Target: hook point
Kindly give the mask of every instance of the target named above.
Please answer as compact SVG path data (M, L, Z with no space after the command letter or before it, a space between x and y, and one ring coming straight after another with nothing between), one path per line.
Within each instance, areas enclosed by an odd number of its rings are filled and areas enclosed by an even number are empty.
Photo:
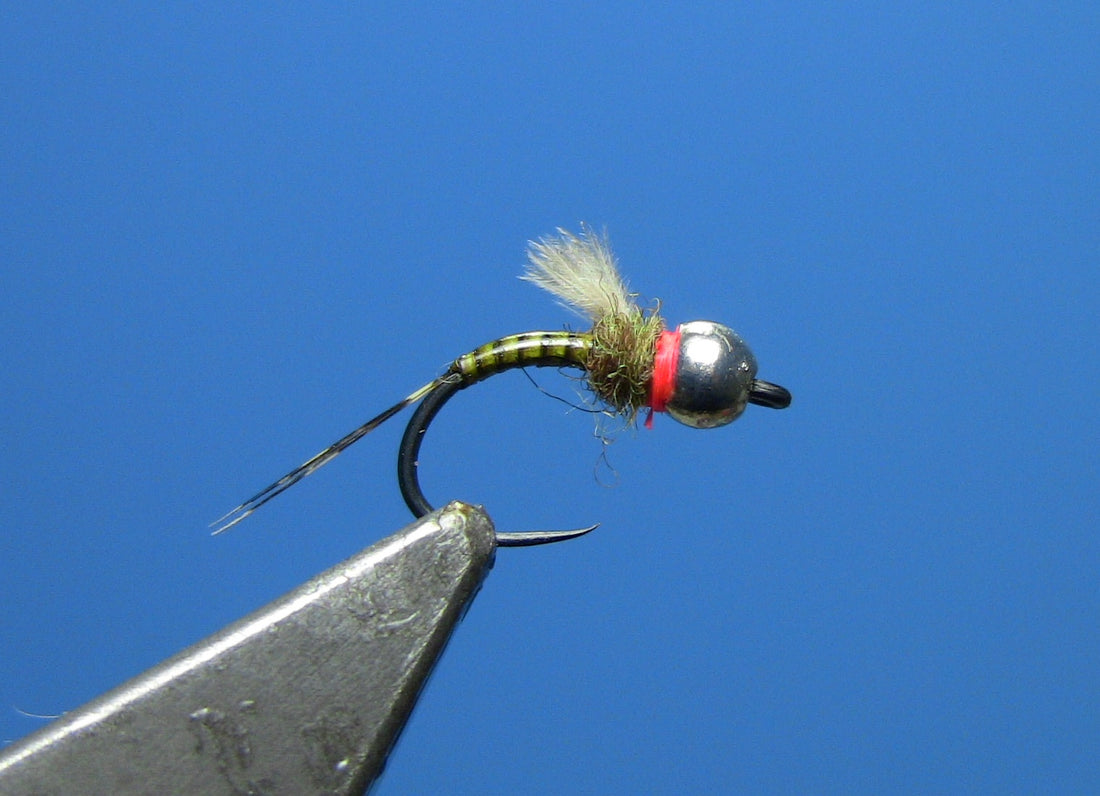
M557 531L536 531L504 533L499 531L496 535L497 545L501 547L522 547L546 544L572 539L586 534L599 527L599 522L585 528Z

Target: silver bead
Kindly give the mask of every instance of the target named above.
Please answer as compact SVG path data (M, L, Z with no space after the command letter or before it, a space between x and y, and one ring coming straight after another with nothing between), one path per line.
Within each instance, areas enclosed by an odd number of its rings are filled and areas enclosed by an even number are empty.
M680 351L673 393L666 406L669 416L682 423L697 428L711 428L726 425L739 417L746 408L757 369L755 357L740 336L724 325L708 321L694 321L680 325Z

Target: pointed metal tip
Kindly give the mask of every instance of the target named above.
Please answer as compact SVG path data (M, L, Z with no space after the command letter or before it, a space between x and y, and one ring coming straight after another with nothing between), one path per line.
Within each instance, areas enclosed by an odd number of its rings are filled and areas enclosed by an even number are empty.
M579 537L588 533L599 527L599 522L585 528L559 531L537 531L504 533L499 531L496 535L497 545L501 547L520 547L533 546L563 541Z

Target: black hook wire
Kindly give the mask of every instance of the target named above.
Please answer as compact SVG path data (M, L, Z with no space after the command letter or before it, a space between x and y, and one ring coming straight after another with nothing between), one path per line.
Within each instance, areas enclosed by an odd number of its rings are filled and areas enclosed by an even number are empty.
M420 447L427 428L444 404L457 392L475 382L459 378L445 380L424 398L416 409L407 426L398 451L398 482L404 500L415 516L422 517L434 510L425 497L419 483L418 472ZM585 528L558 531L498 532L496 536L498 545L516 547L537 545L567 540L586 534L598 527L598 523ZM562 363L552 363L558 367Z
M751 384L748 402L769 408L782 409L790 406L792 399L791 393L787 389L775 384L754 378Z
M408 423L398 451L398 482L404 500L415 516L421 517L435 510L425 497L419 483L418 469L420 448L427 429L445 403L459 391L477 382L463 377L459 374L453 374L453 378L446 378L421 401ZM529 546L567 540L587 533L598 527L598 523L585 528L557 531L497 532L497 543L501 546ZM753 380L750 390L749 402L771 408L786 408L791 402L791 393L782 387L762 380Z

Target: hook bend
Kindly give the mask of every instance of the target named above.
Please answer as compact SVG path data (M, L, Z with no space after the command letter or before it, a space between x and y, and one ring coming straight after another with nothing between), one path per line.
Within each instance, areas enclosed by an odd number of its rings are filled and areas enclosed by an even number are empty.
M427 395L417 407L407 426L398 451L398 482L404 500L415 516L421 517L431 512L433 508L424 495L419 483L418 471L420 447L426 430L444 404L457 392L475 382L461 378L461 374L454 374L455 378L444 378L439 385ZM584 528L554 531L497 532L496 538L498 546L515 547L539 545L572 539L588 533L598 527L598 523Z

